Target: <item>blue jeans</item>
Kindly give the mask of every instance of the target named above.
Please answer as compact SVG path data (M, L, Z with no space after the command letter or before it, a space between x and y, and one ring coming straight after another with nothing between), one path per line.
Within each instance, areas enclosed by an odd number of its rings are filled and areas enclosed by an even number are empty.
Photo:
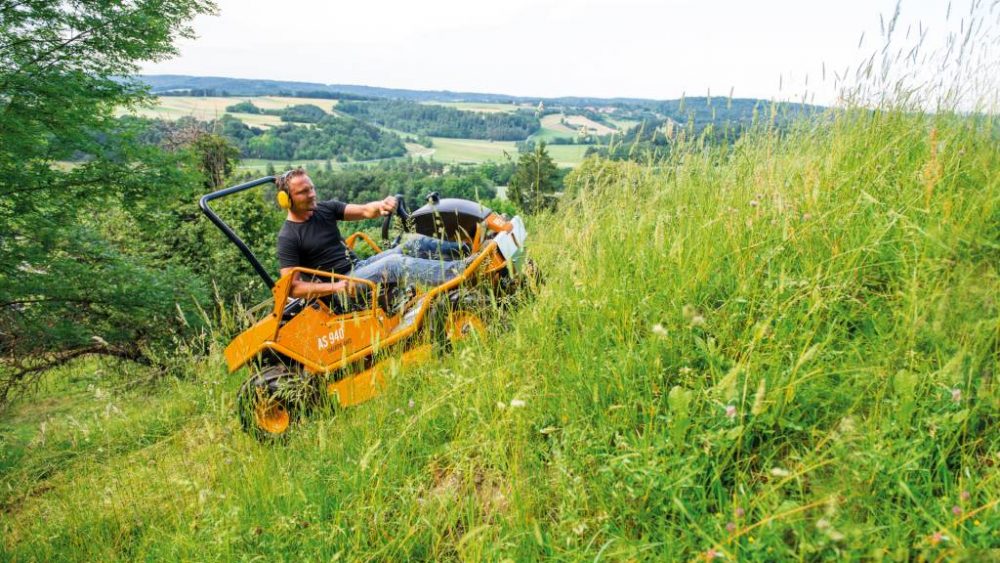
M349 275L380 283L395 283L399 284L414 283L438 285L459 275L468 265L468 259L459 259L462 248L458 243L445 241L422 235L414 235L395 247L363 260L358 261Z

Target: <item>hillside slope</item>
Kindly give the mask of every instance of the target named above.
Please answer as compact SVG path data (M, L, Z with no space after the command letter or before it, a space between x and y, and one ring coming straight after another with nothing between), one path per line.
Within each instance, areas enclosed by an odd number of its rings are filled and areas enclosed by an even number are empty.
M284 446L259 446L240 433L231 411L237 378L226 376L218 362L191 365L191 378L149 389L109 391L108 377L87 363L60 375L43 397L4 415L0 485L0 553L4 559L282 559L651 560L721 557L730 560L981 557L1000 544L1000 393L996 384L1000 354L1000 141L993 120L886 112L849 112L820 124L805 123L780 137L765 130L748 135L727 153L689 142L661 168L590 160L571 175L559 213L529 220L531 250L549 280L538 297L490 342L470 343L438 363L396 375L385 395L360 407L307 421Z

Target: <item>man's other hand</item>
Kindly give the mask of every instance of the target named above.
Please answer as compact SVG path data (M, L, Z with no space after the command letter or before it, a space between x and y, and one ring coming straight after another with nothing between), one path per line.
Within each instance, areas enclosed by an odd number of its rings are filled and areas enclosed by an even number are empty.
M337 293L344 292L348 294L353 294L354 290L354 284L347 280L340 280L342 281L332 282L331 285L331 293Z

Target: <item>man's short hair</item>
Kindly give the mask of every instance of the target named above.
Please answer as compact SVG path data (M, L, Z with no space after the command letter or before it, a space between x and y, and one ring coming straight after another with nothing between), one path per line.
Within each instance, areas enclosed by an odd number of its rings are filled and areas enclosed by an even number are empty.
M306 170L300 166L285 172L276 178L276 183L278 191L284 191L290 195L291 195L288 189L288 183L293 178L307 175Z

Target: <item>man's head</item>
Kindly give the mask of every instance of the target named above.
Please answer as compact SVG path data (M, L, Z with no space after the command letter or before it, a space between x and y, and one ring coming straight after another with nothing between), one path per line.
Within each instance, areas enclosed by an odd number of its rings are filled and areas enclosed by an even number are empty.
M303 168L298 167L288 171L277 177L276 182L278 190L287 194L290 204L289 210L294 213L313 211L316 207L316 195L313 183Z

